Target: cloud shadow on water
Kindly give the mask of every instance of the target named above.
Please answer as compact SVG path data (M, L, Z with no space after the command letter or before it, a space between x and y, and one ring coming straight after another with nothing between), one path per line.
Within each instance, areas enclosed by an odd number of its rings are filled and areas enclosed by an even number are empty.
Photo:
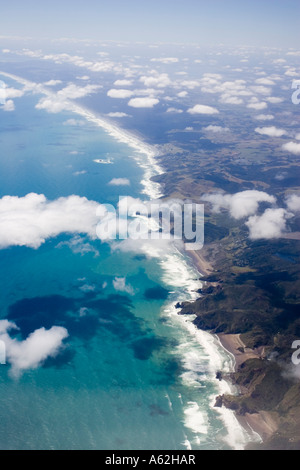
M144 297L149 300L166 300L168 297L169 292L165 289L159 285L152 288L146 289L144 293Z
M156 337L143 319L134 316L134 307L131 299L127 295L114 294L104 298L96 298L88 293L80 298L75 298L56 295L21 299L9 307L7 318L11 321L15 322L19 329L16 335L20 339L24 340L34 331L41 328L49 329L53 326L61 326L67 329L69 334L66 347L58 357L46 360L45 367L60 367L71 362L76 352L72 350L72 339L78 339L87 345L90 340L97 335L105 334L112 334L121 342L126 344L133 352L135 358L144 361L150 359L154 352L159 351L168 345L168 340ZM79 314L84 310L84 315Z

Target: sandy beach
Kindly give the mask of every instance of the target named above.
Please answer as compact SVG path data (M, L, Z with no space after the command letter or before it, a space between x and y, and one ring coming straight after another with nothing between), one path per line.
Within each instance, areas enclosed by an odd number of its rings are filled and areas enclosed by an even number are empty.
M234 356L236 365L235 366L235 371L242 364L247 360L253 358L264 358L264 348L262 347L254 349L247 348L241 339L239 334L226 334L222 333L217 335L223 347Z
M243 416L235 414L240 424L245 430L251 434L257 434L258 440L264 441L272 436L273 433L278 429L278 425L271 413L263 411L258 412L260 413L251 414L247 413ZM233 356L235 361L235 372L246 360L254 358L264 358L264 347L254 349L248 348L246 346L243 342L240 334L228 334L220 333L217 336L223 348ZM202 275L207 276L213 273L214 269L211 263L205 259L203 251L190 251L189 254L194 264Z
M210 262L204 258L202 251L194 251L190 250L192 251L187 251L187 254L191 257L194 264L201 275L207 276L213 273L215 271L214 270Z
M254 414L247 413L243 416L237 414L237 418L242 426L247 430L258 434L263 442L264 441L271 437L274 432L278 429L278 424L271 412L261 411L258 413L252 413ZM222 346L234 356L235 360L235 370L238 370L241 364L242 364L249 359L254 358L264 358L264 347L254 349L246 348L245 345L241 339L239 334L217 334L218 337Z
M271 437L273 433L277 431L278 427L278 424L271 412L264 411L260 411L259 413L250 414L246 412L245 416L238 416L238 419L241 425L243 425L245 429L249 429L254 431L261 437L262 441L264 441Z

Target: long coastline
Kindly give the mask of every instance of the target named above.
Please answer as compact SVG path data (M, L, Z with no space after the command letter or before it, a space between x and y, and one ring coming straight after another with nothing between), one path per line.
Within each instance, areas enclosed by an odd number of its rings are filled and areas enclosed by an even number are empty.
M88 121L100 127L118 141L127 144L133 151L135 160L144 170L144 179L142 183L144 187L144 194L151 199L156 199L162 197L161 189L159 184L152 181L153 176L163 173L163 171L157 163L156 158L158 154L155 148L145 143L133 134L120 128L115 124L107 120L82 106L67 100L65 109L83 117ZM213 268L209 261L205 259L201 252L190 252L183 254L185 261L192 264L197 270L200 277L213 273ZM1 74L18 82L23 85L29 90L34 91L39 94L43 94L55 100L56 94L41 85L11 74L1 72ZM239 360L234 341L223 337L219 337L221 345L225 351L233 355L236 362ZM249 433L249 429L258 432L255 428L255 420L251 421L252 425L247 425L243 421L239 420L241 426ZM228 415L224 416L224 420L228 419Z
M85 107L77 104L69 100L64 100L64 110L69 111L82 117L88 121L100 127L111 136L119 142L126 144L132 149L135 155L133 157L144 170L145 174L144 180L141 182L144 187L144 194L153 199L157 199L162 196L160 189L160 185L151 181L152 177L162 173L163 171L159 166L155 158L159 154L152 146L148 145L132 133L125 130L119 127L113 122L89 110ZM0 71L0 75L5 76L23 85L26 90L43 95L53 100L57 100L57 94L51 91L41 84L33 82L10 73ZM142 156L147 155L147 162Z
M106 131L110 135L118 141L126 144L134 150L136 162L144 169L145 173L144 179L141 183L145 186L143 193L151 199L157 199L164 196L160 189L160 185L152 181L153 176L163 173L163 171L157 163L156 158L158 154L151 146L146 144L134 135L127 131L125 131L114 124L96 115L89 110L80 106L72 104L69 110L84 117L89 121L97 125ZM213 272L213 267L199 252L191 251L190 253L196 263L196 267L200 277L207 275ZM248 437L242 437L245 445L252 440L250 436L255 437L256 432L249 426L242 422L236 416L237 421ZM230 425L233 429L233 435L236 427L236 423L229 414L236 415L229 410L223 410L223 418L225 426L227 426L230 437ZM183 252L182 254L186 263L190 264L190 256ZM231 384L227 383L225 387L220 387L221 390L230 390ZM241 443L234 443L235 448L241 449ZM220 346L227 352L227 348L220 342ZM148 158L146 163L144 158L139 158L137 155L141 157L144 155ZM216 395L211 402L211 406L214 406ZM188 443L186 448L190 448L190 443ZM215 347L217 350L218 346L216 343Z
M243 342L240 334L234 334L218 333L216 336L218 343L233 357L234 363L232 372L236 372L243 363L249 359L263 359L265 355L264 347L260 347L255 349L247 348ZM254 442L263 442L272 436L278 428L278 424L270 412L261 411L258 413L247 413L243 416L236 414L238 420L246 431L253 435L254 439ZM203 253L197 252L191 252L190 255L195 266L201 275L208 276L214 273L214 269L211 263L204 257ZM244 393L236 387L238 394Z

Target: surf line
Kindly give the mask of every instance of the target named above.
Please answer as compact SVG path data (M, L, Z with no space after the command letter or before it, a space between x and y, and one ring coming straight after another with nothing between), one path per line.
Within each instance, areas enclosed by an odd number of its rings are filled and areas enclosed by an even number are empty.
M85 118L87 121L100 127L116 140L129 146L133 151L133 157L139 165L144 171L144 179L140 182L144 187L143 193L151 199L157 199L163 196L160 184L151 181L152 176L162 175L163 171L156 160L160 153L159 150L145 143L138 137L132 133L119 127L115 123L103 118L103 117L79 104L75 103L69 99L65 99L58 95L59 89L57 93L52 91L45 87L43 83L36 83L10 73L0 71L0 75L11 79L19 83L24 86L24 93L29 92L36 94L45 95L53 103L59 103L59 109L56 113L63 111L69 111L80 116ZM43 109L47 110L47 104Z
M84 118L88 121L100 127L116 140L129 146L134 152L134 158L138 164L144 169L144 180L140 182L144 185L144 194L151 199L157 199L163 196L160 185L150 180L153 176L164 173L155 159L159 154L158 150L152 146L148 145L132 133L124 130L101 116L74 102L69 99L64 99L64 105L59 112L64 111L68 111ZM12 74L0 71L1 75L17 82L24 86L24 94L28 92L39 95L44 95L54 102L61 102L61 98L54 92L48 89L41 83L36 83ZM233 419L234 413L227 409L223 420L226 421L228 431L236 427L236 423L229 422ZM180 261L189 265L187 258L181 253L182 258ZM246 443L242 438L243 442L239 447L243 448ZM190 294L191 289L186 286L186 292ZM200 331L194 331L195 336L199 335ZM237 448L235 444L231 445L232 447ZM166 260L165 256L162 261Z

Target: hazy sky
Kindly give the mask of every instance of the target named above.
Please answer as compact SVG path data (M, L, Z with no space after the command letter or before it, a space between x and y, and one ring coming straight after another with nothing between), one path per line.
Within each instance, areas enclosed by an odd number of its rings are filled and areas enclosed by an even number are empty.
M87 38L105 40L150 42L196 42L202 44L216 44L221 42L234 45L261 45L298 48L299 44L299 36L300 0L0 0L0 35L21 36L58 38L62 37Z

